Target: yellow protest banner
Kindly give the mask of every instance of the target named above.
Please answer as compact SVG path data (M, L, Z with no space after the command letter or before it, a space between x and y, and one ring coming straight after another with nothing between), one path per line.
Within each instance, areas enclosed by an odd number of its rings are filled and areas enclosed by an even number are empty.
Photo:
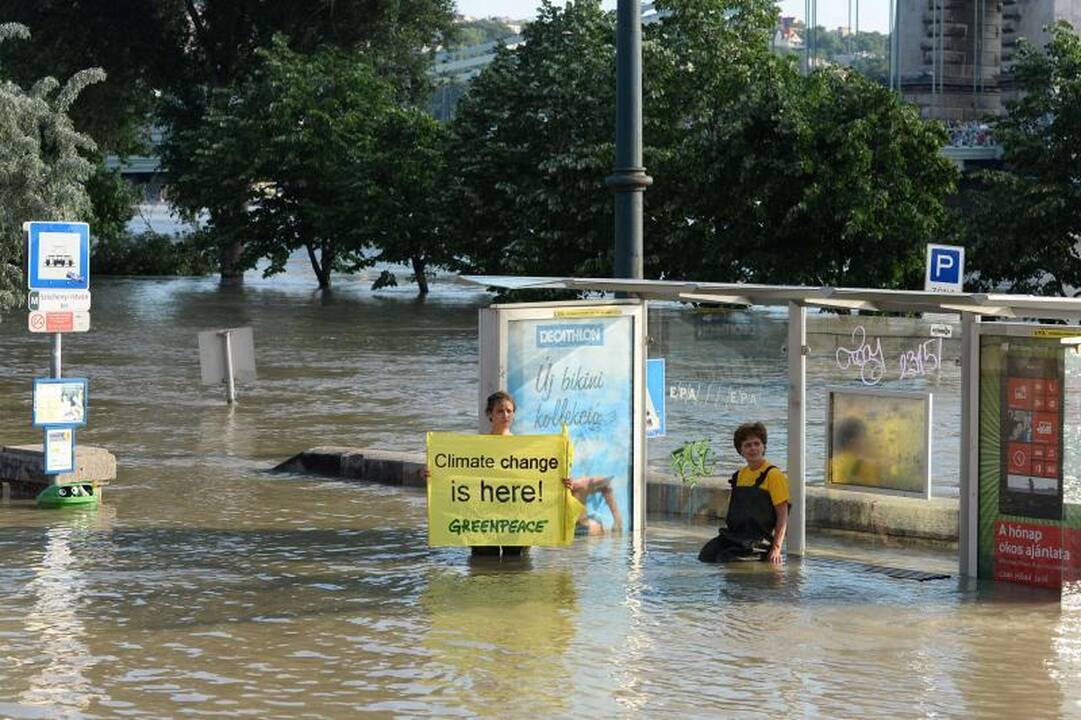
M531 545L553 546L569 544L573 538L576 521L583 508L564 486L561 479L570 475L571 449L567 435L468 435L432 432L427 435L429 545L434 546L510 545L526 546Z

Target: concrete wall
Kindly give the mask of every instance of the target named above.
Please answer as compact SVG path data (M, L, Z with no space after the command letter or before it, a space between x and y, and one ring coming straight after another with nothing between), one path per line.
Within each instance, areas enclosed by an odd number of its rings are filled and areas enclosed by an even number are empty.
M915 538L943 541L956 541L958 537L958 503L956 499L937 498L929 500L809 486L807 490L808 525L812 527L845 530L887 536ZM318 447L298 454L275 467L273 471L320 475L350 480L423 488L424 455L419 453L405 453L342 447ZM650 477L647 488L647 507L650 514L713 524L718 523L726 514L729 495L727 479L707 478L694 488L690 488L669 477Z
M75 471L52 476L43 474L44 464L43 445L0 446L0 492L5 497L20 498L33 497L52 482L60 483L91 482L99 487L107 484L116 477L116 457L103 448L86 445L76 445Z

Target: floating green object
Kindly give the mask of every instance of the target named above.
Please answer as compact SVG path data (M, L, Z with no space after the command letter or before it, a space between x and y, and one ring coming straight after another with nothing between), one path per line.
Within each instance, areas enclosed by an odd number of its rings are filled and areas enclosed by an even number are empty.
M42 508L55 508L87 505L97 503L99 499L97 489L90 483L69 483L71 484L52 485L43 490L36 498L37 505Z

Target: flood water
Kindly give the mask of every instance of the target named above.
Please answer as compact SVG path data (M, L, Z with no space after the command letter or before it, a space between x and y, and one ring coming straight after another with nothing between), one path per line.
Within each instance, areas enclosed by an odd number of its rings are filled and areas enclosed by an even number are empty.
M810 556L777 569L753 564L717 568L698 564L694 554L711 529L670 522L654 522L641 548L622 537L580 538L568 549L537 550L521 562L473 562L460 550L426 548L424 497L415 491L265 473L266 468L309 446L333 444L420 451L424 430L475 430L476 309L489 300L485 294L437 282L432 299L418 304L408 288L372 295L361 281L344 282L329 299L312 292L310 276L297 267L286 277L223 291L213 278L96 281L90 334L65 336L65 375L90 378L89 422L78 441L106 447L118 457L119 475L96 510L44 511L22 501L0 506L0 717L572 717L1081 717L1081 599L1035 588L980 586L951 579L918 582L870 572L845 560L956 573L954 551L812 535ZM687 395L671 404L672 442L701 433L722 438L732 422L752 413L773 422L784 409L783 360L773 327L783 319L766 314L753 344L766 350L711 364L705 352L678 357L681 321L673 316L656 341L673 358L672 385L727 384L726 402ZM49 341L27 333L21 311L0 323L0 444L41 442L30 422L30 380L48 371ZM239 389L240 404L227 408L218 389L200 386L195 334L202 329L252 325L260 379ZM741 368L758 368L767 380L752 402ZM944 374L921 381L956 393L956 370L944 362ZM815 388L846 379L814 375ZM936 477L936 493L950 494L949 480Z

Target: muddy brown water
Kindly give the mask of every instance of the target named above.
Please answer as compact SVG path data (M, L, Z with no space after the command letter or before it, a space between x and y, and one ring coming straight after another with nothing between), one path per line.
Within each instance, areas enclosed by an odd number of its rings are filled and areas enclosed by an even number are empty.
M0 717L571 717L1081 717L1081 602L1076 594L948 581L897 580L836 559L954 572L956 558L949 549L897 546L849 537L811 538L812 554L778 569L752 564L726 568L701 566L693 555L710 530L673 522L654 522L642 547L623 537L580 538L568 549L538 550L518 563L471 562L461 550L425 547L424 497L412 491L264 473L275 462L311 445L340 444L414 450L426 429L473 430L475 426L476 312L486 295L437 282L432 300L417 304L406 289L373 295L361 281L345 282L330 299L311 292L309 278L299 273L224 291L211 279L96 281L91 334L65 338L65 375L90 377L90 415L78 441L107 447L117 455L121 472L96 510L42 511L20 501L0 506ZM26 332L19 312L0 323L0 443L35 442L29 407L30 381L48 366L48 342ZM199 386L195 334L202 329L244 325L255 328L260 380L240 390L240 405L226 408L219 389ZM774 412L775 393L763 392L754 401L673 403L677 438L714 422L718 438L735 414ZM739 401L739 374L711 374L691 360L677 371L690 381L735 385Z

